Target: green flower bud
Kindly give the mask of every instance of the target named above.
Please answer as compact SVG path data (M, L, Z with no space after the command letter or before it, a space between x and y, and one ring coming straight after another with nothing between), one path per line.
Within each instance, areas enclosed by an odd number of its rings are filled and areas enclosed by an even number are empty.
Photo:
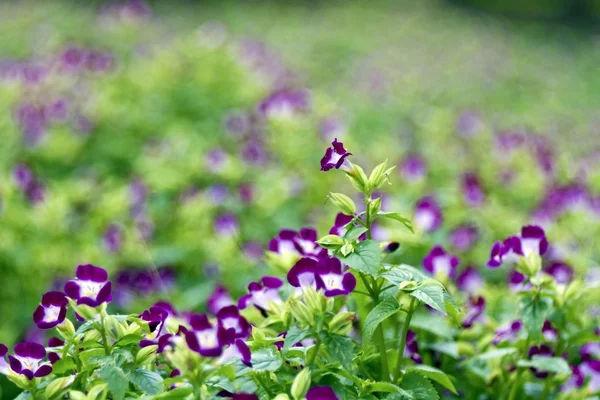
M352 243L348 242L349 243L344 244L340 249L341 254L344 256L346 256L354 251L354 246Z
M333 204L344 214L350 216L356 214L356 206L353 200L347 196L341 193L330 193L328 197Z
M369 187L368 178L365 173L363 169L359 166L355 164L353 164L348 161L351 166L351 170L344 171L352 184L356 189L363 193L369 194Z
M371 192L378 189L386 182L388 182L389 175L395 167L387 168L387 160L374 168L369 177L368 182Z
M105 324L107 328L108 332L110 336L117 340L126 335L126 329L120 322L116 320L113 316L110 315L105 318Z
M253 340L256 341L264 341L266 338L265 334L258 328L254 326L252 326L252 332L251 332Z
M291 390L291 394L294 400L300 400L304 398L310 387L311 379L310 370L307 368L302 369L296 376L292 384Z
M373 220L377 215L381 209L381 197L380 197L370 201L368 205L369 209L370 216L372 216L371 220Z
M298 321L306 325L311 325L314 321L314 317L308 307L302 302L298 299L291 296L288 301L291 313Z
M74 382L75 376L74 375L66 377L58 378L54 379L51 383L49 383L44 392L47 399L55 397L61 398L64 396L64 392L62 395L58 396L62 391L66 391L69 386Z
M419 286L419 284L417 282L413 281L404 281L399 284L399 290L406 292L410 292L418 288Z
M344 243L344 239L339 236L330 234L323 237L316 242L322 247L329 250L336 250L341 247Z
M136 355L136 364L141 365L152 363L155 360L158 347L157 345L152 345L141 348Z
M329 331L336 334L343 335L347 335L350 331L352 327L352 323L354 319L356 314L353 312L342 312L335 315L329 323Z
M73 324L69 319L65 319L62 323L57 326L57 329L59 333L62 337L68 341L75 333L75 328Z
M86 396L83 392L77 391L75 391L71 390L73 391L69 391L69 398L72 400L86 400Z
M288 400L290 399L288 395L286 394L277 394L279 395L275 396L273 400Z
M323 312L322 301L322 297L320 293L316 291L313 287L308 286L303 288L302 289L303 297L304 301L308 307L314 314L319 315Z
M541 257L538 253L533 252L526 257L520 257L520 259L516 266L516 270L528 277L533 277L537 275L541 269L542 262Z

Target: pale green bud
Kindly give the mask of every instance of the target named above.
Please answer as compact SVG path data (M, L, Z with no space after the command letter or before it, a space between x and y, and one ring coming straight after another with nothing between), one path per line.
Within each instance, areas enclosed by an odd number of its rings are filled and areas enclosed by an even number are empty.
M66 391L69 386L74 382L75 376L74 375L60 378L56 378L51 382L50 382L44 391L46 398L50 399L58 395L61 391ZM63 395L57 397L64 397L64 392Z
M354 246L352 243L348 242L349 243L344 244L340 249L341 254L344 256L346 256L354 251Z
M349 197L341 193L329 193L328 197L333 204L345 215L354 215L356 212L356 206L353 200Z
M302 369L296 376L292 384L291 390L291 394L294 400L299 400L303 399L306 395L310 387L311 379L310 370L307 368Z
M341 312L336 314L329 323L329 331L336 334L343 335L347 335L352 328L352 323L354 319L356 314L353 312Z
M314 318L308 307L302 302L296 298L292 297L287 301L289 302L290 310L292 314L297 320L306 325L310 325L314 322Z
M388 182L388 179L391 172L395 167L387 168L387 160L375 167L371 173L368 180L369 188L371 192L378 189L386 182Z
M156 352L159 346L155 345L151 345L141 348L136 355L136 362L139 366L140 365L148 364L154 361L156 357Z
M253 340L256 341L264 341L266 338L265 334L258 328L254 326L252 326L252 332L251 332Z
M352 167L349 169L344 171L350 180L353 186L358 190L363 193L369 194L369 187L368 178L365 173L363 169L359 166L355 164L353 164L348 161Z
M69 399L74 400L86 400L86 396L83 392L79 391L75 391L71 390L70 392L69 390Z
M332 250L336 250L342 246L343 246L344 242L343 238L340 238L342 237L335 235L331 234L323 237L318 240L317 243L322 247L326 249Z
M369 209L370 216L372 216L371 220L373 220L377 215L381 209L381 197L378 197L378 198L371 200L368 205ZM368 224L372 221L367 221Z
M414 281L404 281L399 284L399 290L401 290L405 292L409 292L413 291L419 287L418 283Z
M57 326L57 329L59 333L64 339L69 340L75 333L75 328L73 324L69 319L65 319L62 323Z
M277 394L279 395L275 396L273 400L288 400L290 399L288 395L286 394Z
M305 286L307 287L302 288L303 298L307 306L311 311L317 315L321 314L323 310L322 305L322 297L320 293L316 291L313 287L309 286Z

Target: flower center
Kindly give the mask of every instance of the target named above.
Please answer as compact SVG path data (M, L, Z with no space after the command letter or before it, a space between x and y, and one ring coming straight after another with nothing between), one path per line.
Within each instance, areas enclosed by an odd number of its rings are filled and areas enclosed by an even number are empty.
M215 329L209 329L197 332L196 331L197 338L201 348L216 348L218 345L218 340Z
M325 274L327 275L322 275L322 278L327 290L331 290L336 289L342 290L343 288L342 279L344 278L340 275L336 274Z
M57 321L61 310L61 308L60 307L53 305L52 305L48 307L45 307L45 314L44 312L43 322L48 322L46 323Z
M104 286L104 282L82 281L80 281L80 297L87 297L95 300L99 292L102 288Z

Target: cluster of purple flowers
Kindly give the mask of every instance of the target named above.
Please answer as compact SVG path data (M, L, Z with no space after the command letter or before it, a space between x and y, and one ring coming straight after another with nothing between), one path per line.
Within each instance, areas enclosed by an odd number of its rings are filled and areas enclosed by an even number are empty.
M13 171L13 176L15 183L19 189L24 195L26 197L30 204L35 205L44 201L46 193L45 185L37 178L34 175L30 168L23 164L17 164Z

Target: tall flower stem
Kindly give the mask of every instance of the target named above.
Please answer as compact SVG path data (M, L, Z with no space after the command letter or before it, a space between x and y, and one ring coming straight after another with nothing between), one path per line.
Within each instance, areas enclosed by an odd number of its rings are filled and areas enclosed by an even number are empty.
M106 326L104 314L103 312L101 315L101 327L100 331L106 355L110 355L111 351L111 347L109 342L108 339L106 331Z
M312 365L314 362L319 351L321 344L321 340L319 339L317 339L314 351L311 355L309 359L307 361L307 365Z
M407 335L411 320L413 314L416 309L416 305L417 299L412 297L407 314L401 333L401 340L397 358L396 367L394 373L393 381L395 382L399 379L401 371L404 354L404 350L406 343Z

